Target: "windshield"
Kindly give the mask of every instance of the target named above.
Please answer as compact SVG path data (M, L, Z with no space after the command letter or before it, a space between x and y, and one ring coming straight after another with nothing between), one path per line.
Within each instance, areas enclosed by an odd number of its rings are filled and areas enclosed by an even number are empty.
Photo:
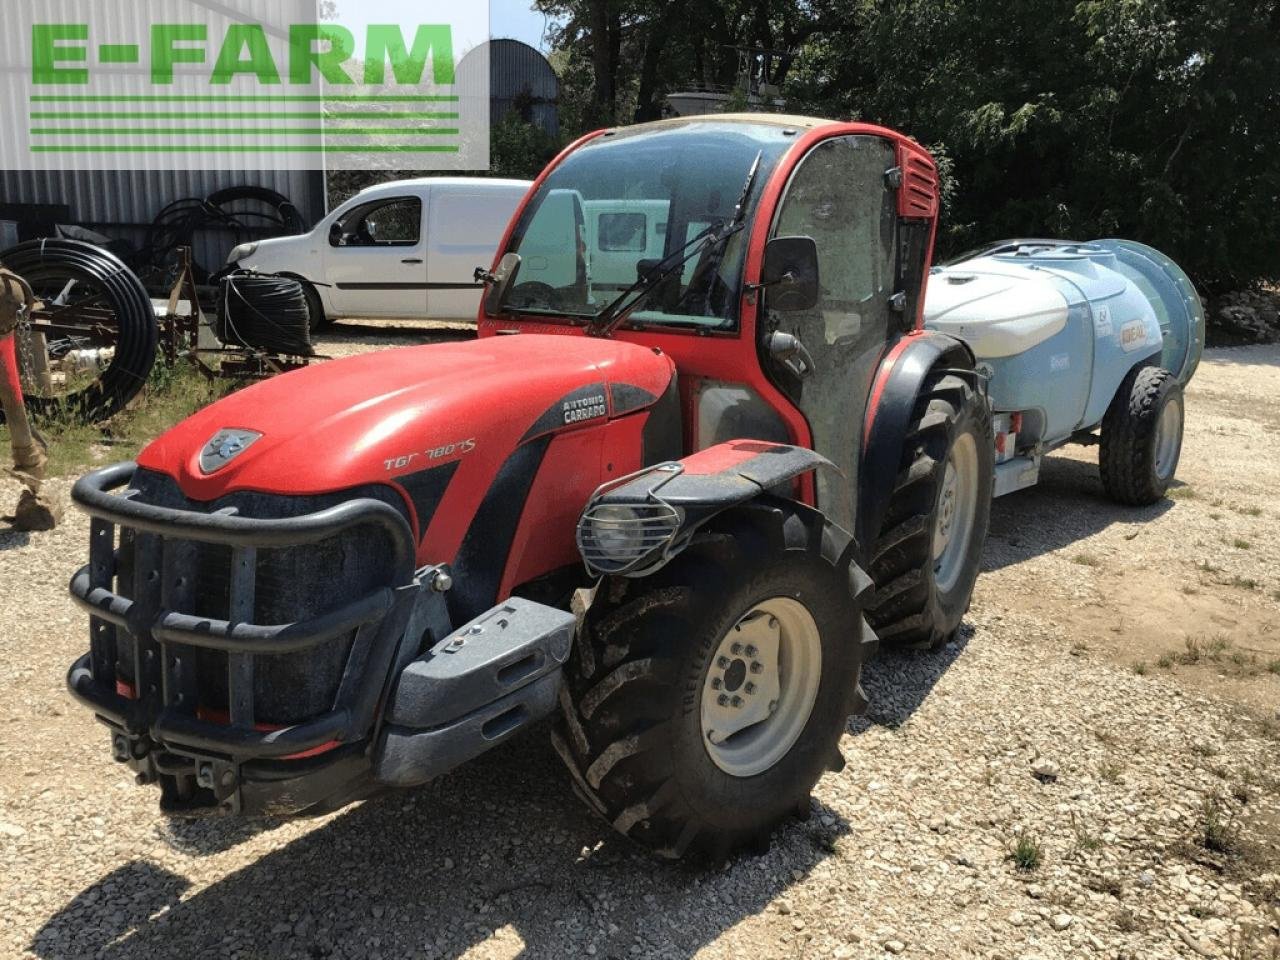
M778 160L796 138L781 125L698 122L677 126L624 131L599 138L572 154L551 174L520 219L509 250L522 256L518 278L503 302L503 312L544 314L590 320L663 260L717 226L731 222L757 157L761 162L747 205L746 228L721 243L710 244L646 295L629 319L629 326L663 325L722 330L735 330L746 247L757 200Z

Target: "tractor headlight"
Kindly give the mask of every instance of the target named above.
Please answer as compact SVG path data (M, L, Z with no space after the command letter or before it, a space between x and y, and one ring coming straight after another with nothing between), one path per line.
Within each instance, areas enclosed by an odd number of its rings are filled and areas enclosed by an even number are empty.
M595 575L621 574L631 572L650 556L666 548L677 535L682 522L678 510L666 504L615 504L603 503L590 506L579 522L577 533L578 546L589 571Z
M227 265L233 265L244 259L250 257L257 251L259 244L255 242L243 244L236 247L231 251L227 259Z

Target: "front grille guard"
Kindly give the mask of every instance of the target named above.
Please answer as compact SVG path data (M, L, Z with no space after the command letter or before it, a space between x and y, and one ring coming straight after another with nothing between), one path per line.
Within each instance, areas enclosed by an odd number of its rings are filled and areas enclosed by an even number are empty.
M388 504L371 499L356 499L315 513L288 519L251 519L226 510L208 514L144 504L115 491L130 484L137 466L127 462L90 474L74 485L72 499L91 516L90 563L72 578L71 595L91 616L91 650L73 665L67 679L70 692L115 729L114 750L120 762L141 762L155 743L168 752L228 759L233 763L297 758L329 746L361 739L370 732L391 664L419 588L415 576L413 535L405 518ZM388 533L393 549L393 583L311 620L273 626L253 625L257 550L315 545L357 527L377 527ZM254 717L254 657L309 650L354 630L356 635L331 710L282 729L264 729ZM193 542L231 547L229 621L180 613L193 587L183 575L182 553ZM214 722L198 715L194 650L201 648L227 653L228 723ZM136 596L130 599L112 592L119 557L114 544L116 526L135 531ZM126 630L134 637L134 697L123 694L116 682L117 631ZM201 779L215 775L212 765L200 768Z

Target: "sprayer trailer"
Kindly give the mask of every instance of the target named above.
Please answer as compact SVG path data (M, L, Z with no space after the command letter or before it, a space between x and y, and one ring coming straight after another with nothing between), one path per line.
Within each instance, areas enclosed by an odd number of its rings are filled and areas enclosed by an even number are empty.
M1099 444L1102 485L1110 496L1124 505L1148 505L1162 498L1173 479L1180 456L1185 409L1182 390L1194 375L1203 350L1206 315L1190 279L1168 258L1149 247L1122 239L1085 242L1013 240L994 244L933 271L925 305L925 327L963 340L976 355L993 410L996 451L995 497L1035 485L1044 455L1069 443Z
M421 785L553 716L553 742L585 802L631 840L667 857L714 856L762 845L785 816L806 813L819 776L842 765L838 744L849 716L866 708L860 671L880 639L930 644L953 635L973 595L996 473L990 382L964 337L924 328L924 298L938 213L937 167L916 142L881 127L783 116L685 118L588 135L559 156L529 190L488 271L478 339L360 356L288 374L223 399L156 440L137 459L82 478L73 497L92 516L90 562L72 580L72 594L90 615L90 649L70 670L69 687L110 729L114 755L175 814L317 814L388 789ZM625 217L588 229L594 214ZM593 249L611 248L598 272Z

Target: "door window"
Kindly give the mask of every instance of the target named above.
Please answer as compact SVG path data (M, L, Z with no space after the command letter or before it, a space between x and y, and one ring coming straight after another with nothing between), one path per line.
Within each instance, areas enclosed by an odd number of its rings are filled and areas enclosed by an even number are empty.
M337 221L331 231L330 245L337 247L413 247L421 241L422 201L415 197L378 200L354 207Z
M852 531L857 476L867 398L895 321L890 302L894 292L896 204L885 175L895 164L895 150L889 141L875 137L838 137L821 143L805 157L788 186L775 225L774 236L809 236L817 242L821 293L818 305L811 312L769 312L766 294L764 335L778 329L796 335L812 353L817 369L799 381L779 372L782 387L795 399L810 424L816 449L839 467L844 477L829 470L818 472L819 505L835 522Z

